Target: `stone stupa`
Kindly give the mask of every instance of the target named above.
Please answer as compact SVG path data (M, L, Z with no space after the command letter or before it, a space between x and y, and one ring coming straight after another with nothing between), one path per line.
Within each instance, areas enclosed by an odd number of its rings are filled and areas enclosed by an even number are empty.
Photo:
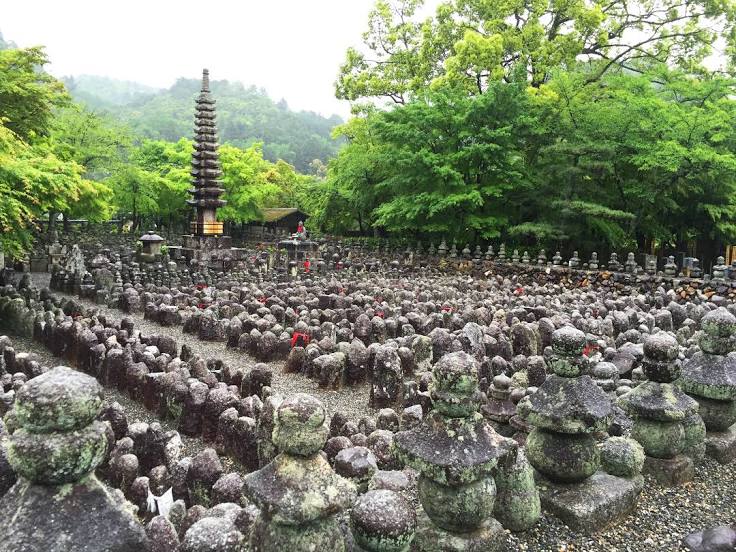
M192 163L191 174L193 187L187 191L193 196L186 202L195 208L195 218L190 224L191 234L183 236L182 254L185 259L203 262L228 258L237 260L239 250L231 248L232 241L230 236L224 235L224 223L217 220L217 210L228 203L221 198L225 191L220 180L222 174L218 151L219 146L216 125L215 100L211 97L208 70L204 68L201 91L195 102L194 151L192 155Z

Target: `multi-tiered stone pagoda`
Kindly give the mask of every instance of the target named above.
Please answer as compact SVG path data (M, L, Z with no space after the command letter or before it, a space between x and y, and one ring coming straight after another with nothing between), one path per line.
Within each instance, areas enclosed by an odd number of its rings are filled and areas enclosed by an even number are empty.
M221 254L223 249L230 251L231 237L223 235L223 223L217 220L217 209L225 205L226 201L220 198L224 192L220 178L222 174L219 161L216 123L215 102L210 93L208 70L204 68L200 93L196 100L194 136L194 151L192 155L192 168L191 172L193 187L189 189L192 199L186 201L195 208L195 220L191 222L191 235L184 236L184 257L204 261L226 256Z

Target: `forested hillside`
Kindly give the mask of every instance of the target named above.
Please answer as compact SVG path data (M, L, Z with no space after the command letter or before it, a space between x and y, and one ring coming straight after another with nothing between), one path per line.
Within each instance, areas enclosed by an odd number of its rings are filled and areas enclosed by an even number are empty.
M331 129L342 122L338 115L327 118L313 112L292 112L285 101L275 102L261 89L236 82L214 80L211 85L213 94L217 101L219 130L221 142L245 148L257 143L263 143L263 156L270 161L284 160L301 172L313 172L312 163L316 158L325 164L338 150L339 142L331 138ZM74 99L97 111L106 111L116 119L128 125L137 134L150 139L176 141L183 137L191 137L194 111L194 99L199 90L200 82L196 79L180 79L169 89L157 90L135 83L94 76L67 77L64 81Z

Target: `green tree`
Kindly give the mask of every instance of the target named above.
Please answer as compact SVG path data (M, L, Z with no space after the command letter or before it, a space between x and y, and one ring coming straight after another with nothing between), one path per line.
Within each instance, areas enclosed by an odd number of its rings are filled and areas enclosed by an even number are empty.
M0 50L0 121L21 139L27 142L39 137L47 136L51 129L54 109L68 105L70 100L62 83L39 69L49 61L42 47L22 49L8 49Z
M220 149L220 157L224 175L222 180L226 191L224 198L228 201L227 205L219 211L219 216L224 220L241 223L261 219L261 208L273 200L281 191L277 183L270 181L267 177L271 164L264 159L261 144L255 144L245 149L241 149L228 145L223 145Z
M145 140L132 151L129 162L121 166L107 181L114 192L114 203L120 213L131 216L134 229L139 229L144 217L159 223L165 222L170 226L184 218L188 209L186 202L190 181L189 170L192 148L191 141L183 139L175 143Z
M13 257L32 244L32 232L37 226L36 222L44 213L69 212L83 213L91 219L104 219L109 213L107 202L109 190L106 186L84 179L85 168L74 160L73 156L57 155L53 135L55 110L70 103L61 83L41 70L47 59L42 48L0 49L0 198L0 245Z
M422 21L416 16L424 0L378 0L369 18L363 50L349 49L336 85L337 96L344 99L383 98L402 104L432 85L447 82L460 85L473 94L483 93L494 80L511 81L520 67L525 73L529 82L536 87L547 81L553 70L561 68L573 69L581 58L595 67L587 77L594 81L612 68L623 68L638 72L642 63L667 63L691 70L702 69L699 64L713 51L712 46L719 36L732 48L735 36L736 4L732 1L697 0L683 3L678 0L547 0L532 2L525 0L448 0L437 7L435 15Z
M734 82L718 77L695 78L678 71L663 69L652 75L611 74L597 82L589 82L586 72L558 74L534 95L534 104L547 141L534 152L535 186L519 192L520 222L533 221L538 227L520 225L511 229L512 234L547 232L550 237L574 239L580 247L595 247L596 243L652 249L655 245L671 245L683 248L695 237L715 243L735 238L736 157L734 153Z

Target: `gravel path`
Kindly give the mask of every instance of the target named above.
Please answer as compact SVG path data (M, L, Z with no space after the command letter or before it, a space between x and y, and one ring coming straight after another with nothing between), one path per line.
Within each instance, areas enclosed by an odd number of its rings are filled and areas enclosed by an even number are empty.
M351 420L356 422L364 415L374 415L377 411L368 406L369 387L366 383L355 386L346 386L338 390L320 388L317 381L298 374L288 374L283 371L284 361L265 363L273 373L273 388L276 393L286 396L297 393L308 393L321 400L325 406L330 416L337 411L345 412ZM231 366L244 369L246 374L258 361L240 350L226 347L226 343L201 341L196 335L184 333L181 326L165 327L144 318L142 313L124 313L120 310L97 304L91 301L57 291L53 291L54 295L71 298L90 309L94 309L106 316L108 320L117 320L126 317L134 321L136 328L145 334L164 333L174 338L179 347L186 343L194 353L206 359L211 358L219 359ZM33 273L33 281L39 287L48 287L50 275L45 273Z

